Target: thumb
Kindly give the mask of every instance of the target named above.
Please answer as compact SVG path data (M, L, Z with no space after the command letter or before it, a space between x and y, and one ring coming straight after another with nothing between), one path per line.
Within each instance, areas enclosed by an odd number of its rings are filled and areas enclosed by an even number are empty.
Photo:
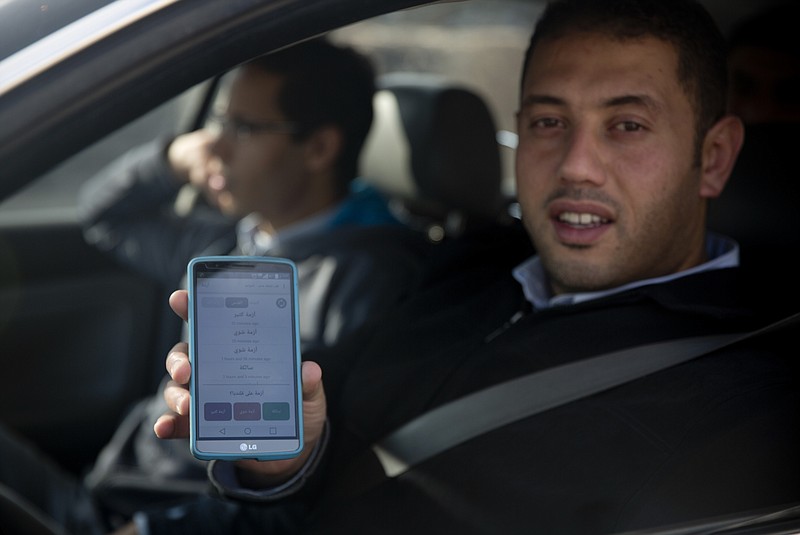
M326 399L322 379L322 371L320 367L317 363L310 361L306 361L302 365L303 399L303 411L305 434L306 432L305 441L308 443L316 442L320 437L326 416Z

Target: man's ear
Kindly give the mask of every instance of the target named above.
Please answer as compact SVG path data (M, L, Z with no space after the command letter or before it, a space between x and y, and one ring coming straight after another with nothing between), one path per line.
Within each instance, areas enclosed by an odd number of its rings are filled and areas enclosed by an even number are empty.
M744 125L738 117L731 115L726 115L711 127L704 138L701 157L701 176L700 195L704 198L716 198L721 194L729 178L744 140Z
M306 141L306 164L315 171L322 172L332 170L343 148L344 138L341 129L335 126L330 125L318 128L312 133Z

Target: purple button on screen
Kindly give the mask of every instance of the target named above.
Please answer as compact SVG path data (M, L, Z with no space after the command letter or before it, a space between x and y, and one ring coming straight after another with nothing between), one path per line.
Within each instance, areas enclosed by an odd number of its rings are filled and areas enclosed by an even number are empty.
M232 419L231 403L210 402L204 404L204 417L206 421L228 421Z
M246 421L255 420L261 420L261 407L259 403L234 403L233 409L234 413L234 419Z

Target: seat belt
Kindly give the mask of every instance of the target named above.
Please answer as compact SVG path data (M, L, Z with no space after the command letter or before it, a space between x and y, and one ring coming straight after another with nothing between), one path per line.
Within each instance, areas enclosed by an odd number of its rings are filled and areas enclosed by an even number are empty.
M485 433L513 422L612 388L679 364L752 337L772 332L798 321L800 314L796 314L751 332L703 336L677 339L632 347L529 374L479 391L448 403L421 415L405 424L371 447L388 477L397 477L419 464L453 447Z

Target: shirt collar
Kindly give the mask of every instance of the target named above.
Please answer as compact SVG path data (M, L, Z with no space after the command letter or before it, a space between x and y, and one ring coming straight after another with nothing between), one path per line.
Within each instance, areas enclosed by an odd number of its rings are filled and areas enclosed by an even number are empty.
M518 266L513 271L513 276L522 286L525 297L535 308L540 310L556 306L570 305L603 297L646 285L662 283L697 273L717 269L735 267L739 266L739 245L732 239L710 232L706 236L706 253L709 260L702 264L689 269L665 276L637 281L614 288L595 292L585 292L552 296L547 277L538 255L533 256Z
M243 255L264 255L268 250L296 239L324 232L337 227L349 225L401 224L389 209L386 200L379 191L359 178L351 180L349 194L340 202L326 210L282 229L274 235L262 231L258 228L262 220L257 213L253 213L240 220L237 226L237 246Z
M329 209L298 222L283 228L274 234L270 234L259 229L262 219L258 214L253 213L243 218L237 225L237 244L243 255L258 256L263 255L270 249L295 239L321 232L327 229L342 206L337 205Z

